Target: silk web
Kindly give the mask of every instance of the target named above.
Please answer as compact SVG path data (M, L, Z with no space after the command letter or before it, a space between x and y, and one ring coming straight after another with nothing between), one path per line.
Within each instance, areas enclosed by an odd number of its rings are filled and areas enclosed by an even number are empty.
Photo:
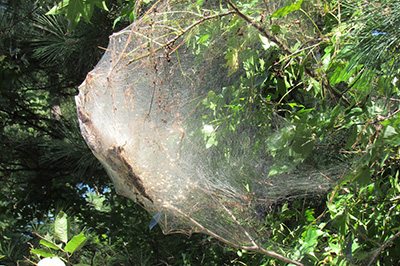
M164 233L185 233L202 232L213 236L233 246L257 250L268 247L269 230L265 229L265 217L281 203L295 199L314 200L318 197L325 197L334 180L343 175L345 168L341 162L333 158L326 158L327 163L301 163L288 172L272 173L273 165L292 160L290 156L285 158L279 157L271 150L274 142L279 142L282 134L295 129L282 116L272 113L264 118L252 117L257 107L250 104L244 107L249 111L233 113L238 116L247 116L233 129L229 129L230 124L222 119L215 123L218 110L212 110L213 99L218 98L218 105L227 106L233 101L232 90L239 88L242 80L248 78L242 65L234 71L226 65L227 42L239 31L227 30L222 26L232 20L241 19L228 9L215 11L205 10L185 10L181 7L172 8L168 3L157 3L138 21L110 37L109 45L102 59L89 74L80 88L76 101L82 134L94 154L104 166L120 194L134 200L154 216ZM259 32L250 25L245 27L245 37L250 40L246 46L252 51L260 48ZM200 32L199 25L214 29L207 35ZM207 45L207 51L199 53L200 45ZM294 37L285 41L289 43L296 41Z

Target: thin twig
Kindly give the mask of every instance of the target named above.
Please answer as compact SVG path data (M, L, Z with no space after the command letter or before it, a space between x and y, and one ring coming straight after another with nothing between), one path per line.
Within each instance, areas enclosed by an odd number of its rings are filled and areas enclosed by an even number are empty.
M283 256L272 251L268 251L262 248L257 245L249 246L251 247L245 246L237 245L224 238L208 229L203 226L198 222L194 219L183 212L177 208L173 206L167 206L171 209L175 211L186 218L191 222L198 227L203 231L212 236L220 241L225 243L236 248L245 250L250 251L254 251L259 252L274 258L278 259L287 263L291 263L295 265L301 266L305 266L302 263L292 260Z
M400 231L398 232L390 238L383 244L380 247L375 253L375 254L371 260L368 265L369 266L373 265L382 251L384 249L395 239L400 236Z
M399 109L394 112L385 117L381 117L375 122L373 123L378 123L379 121L379 123L390 118L394 116L400 112L400 109Z
M25 256L22 257L28 262L34 265L36 265L38 264L34 262L30 260L28 260L30 259Z
M184 29L178 34L173 38L161 46L154 50L141 56L135 58L129 61L127 64L128 65L143 58L149 57L151 54L156 53L162 49L164 48L172 45L180 38L185 34L196 26L208 20L211 20L216 18L220 18L225 16L230 15L235 13L235 11L229 11L229 12L203 17L203 18L193 23Z
M258 30L263 35L270 40L274 42L287 54L292 54L292 51L276 36L270 34L261 26L243 13L229 0L225 0L226 3L234 10L237 15L241 17L246 21L252 26Z
M110 76L110 74L118 64L126 50L127 49L131 39L132 39L133 34L134 30L131 30L131 31L127 40L124 47L123 48L119 56L114 64L114 65L110 70L108 76ZM156 6L161 0L159 0L146 12L145 16L154 10Z
M396 196L396 197L390 199L389 201L395 201L400 199L400 196Z
M267 30L258 23L254 21L243 13L229 0L224 0L235 12L237 15L241 17L246 21L252 26L260 32L263 36L276 43L281 50L287 55L291 56L295 54L297 52L292 52L277 36L273 35L266 31ZM340 93L330 86L329 82L325 79L321 78L322 84L328 91L336 97L340 98L348 105L350 105L349 101ZM315 79L317 79L317 75L306 68L304 70L306 74Z

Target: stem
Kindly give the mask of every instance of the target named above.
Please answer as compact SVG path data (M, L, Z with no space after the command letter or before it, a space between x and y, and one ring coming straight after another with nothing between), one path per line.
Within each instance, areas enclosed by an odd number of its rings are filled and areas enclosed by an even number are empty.
M398 232L390 238L383 244L381 246L375 253L375 254L371 260L368 265L369 266L373 265L382 251L395 239L400 236L400 231Z
M307 17L317 30L319 32L320 36L324 36L323 35L316 24L315 23L308 14L308 13L301 8L299 10L304 13Z
M276 43L281 50L286 54L290 56L294 54L278 37L271 34L266 31L265 28L260 25L249 17L244 14L229 0L224 0L236 13L237 15L241 17L260 32L263 36ZM348 105L350 105L349 101L340 93L339 93L332 88L327 80L323 78L320 78L322 82L323 87L327 89L331 94L340 99L340 98ZM308 70L310 69L305 68L304 70L306 74L315 79L315 80L319 80L319 78L316 74L310 71ZM296 57L295 60L299 60Z
M260 32L267 38L272 41L276 43L286 54L292 54L292 51L276 36L272 35L269 33L261 26L243 13L229 0L224 0L228 5L232 7L236 14L241 17Z
M245 246L237 245L222 237L201 225L201 224L177 208L173 206L169 206L169 208L170 208L186 218L191 222L198 227L203 231L212 236L220 241L225 243L236 248L245 250L250 251L254 251L259 252L274 258L278 259L287 263L291 263L295 265L301 266L305 266L302 263L292 260L283 256L272 251L268 251L260 247L256 244L253 242L253 246L247 247L249 246Z
M172 45L181 37L196 26L208 20L211 20L216 18L220 18L235 13L235 11L227 11L229 12L208 16L204 17L201 19L193 23L184 29L178 34L173 38L161 46L154 50L141 56L135 58L129 61L127 64L128 65L143 58L145 58L149 56L153 53L157 53L159 51L164 48Z

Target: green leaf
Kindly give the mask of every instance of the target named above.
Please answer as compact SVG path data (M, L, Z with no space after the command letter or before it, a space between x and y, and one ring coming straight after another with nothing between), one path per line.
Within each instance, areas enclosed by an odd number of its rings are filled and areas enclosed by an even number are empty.
M64 250L72 254L73 253L81 249L85 244L87 240L83 233L79 233L81 234L75 236L67 243Z
M324 98L321 82L316 80L317 79L311 78L310 79L310 85L308 89L307 90L313 89L315 95L316 95L320 94L322 98Z
M44 257L54 257L54 254L46 250L42 249L32 249L30 252L37 255Z
M355 126L354 125L351 133L346 142L345 149L350 149L354 144L357 140L358 134L357 127Z
M217 146L218 145L218 141L216 139L215 135L213 135L209 137L206 144L206 149L207 149L213 146Z
M93 14L94 8L94 4L86 4L83 6L82 15L84 18L86 22L90 22L90 20Z
M204 34L206 35L202 35L198 40L198 43L201 44L208 40L210 36L209 34Z
M122 18L121 16L116 19L114 21L113 25L113 29L114 29L116 25Z
M280 32L281 28L278 24L274 24L271 26L271 30L274 34L278 34Z
M303 158L307 157L312 151L314 146L314 140L312 136L311 132L306 132L302 131L302 132L297 133L294 137L292 145L292 148L295 152L303 155Z
M367 166L365 166L358 170L356 175L354 179L356 181L361 185L365 185L369 184L371 178L370 173L370 168Z
M95 5L100 8L108 11L105 1L97 0L62 0L59 4L55 6L49 11L45 14L48 15L65 14L68 21L69 21L70 25L69 25L71 29L74 29L80 20L81 17L83 16L86 22L90 22L90 20L93 14Z
M71 24L70 25L72 29L74 29L78 23L82 14L85 14L85 7L82 0L69 0L69 4L67 9L66 16L68 20Z
M229 68L228 75L229 76L237 71L239 67L239 53L238 49L237 49L230 47L226 55L225 54L225 58L227 61L226 66Z
M318 241L318 237L322 235L323 235L323 233L322 231L315 228L311 226L307 229L307 231L304 240L304 241L308 247L314 247L317 245Z
M329 13L330 12L329 8L329 4L327 1L324 5L323 13L324 12L325 13Z
M48 247L55 250L60 250L60 247L56 245L56 244L45 239L41 239L40 242L40 244Z
M343 211L338 213L334 216L333 223L333 224L337 229L340 233L341 235L345 235L348 231L347 214L347 212ZM339 207L343 208L343 204Z
M238 250L237 253L238 256L241 257L243 256L243 254L241 250Z
M279 77L276 78L277 83L277 87L278 91L277 89L278 94L283 96L287 92L287 88L283 78Z
M328 68L331 62L331 54L329 53L327 53L321 58L323 66L323 70L326 71Z
M271 169L269 172L268 177L271 176L272 176L279 173L280 172L276 169Z
M352 255L353 255L352 253L353 239L351 234L350 233L347 239L347 243L345 249L345 257L350 260L352 259Z
M311 222L315 220L314 213L315 215L315 211L312 209L308 209L310 210L306 210L304 214L305 217L308 222Z
M66 12L66 8L69 4L69 0L63 0L65 1L61 1L58 5L56 5L45 14L47 15L51 15L64 14Z
M348 114L348 116L356 116L363 113L363 112L362 108L358 107L353 107L355 108L352 108Z
M97 2L96 5L97 7L106 11L110 11L109 10L106 4L106 1L99 1L101 2Z
M67 243L69 238L70 222L68 216L67 218L67 214L62 211L57 215L55 222L55 236L60 240L65 243Z
M301 5L303 0L299 0L299 1L291 5L287 6L284 7L274 12L271 16L271 17L275 17L277 18L282 17L290 13L299 9L300 9Z
M305 236L303 232L304 240L304 241L301 246L301 253L305 254L314 260L318 260L317 259L314 253L314 249L315 249L318 243L318 239L321 235L325 234L320 230L310 225L305 233Z
M332 111L331 112L330 117L327 122L326 125L327 129L331 129L334 126L337 119L340 113L342 112L343 108L341 105L336 105Z

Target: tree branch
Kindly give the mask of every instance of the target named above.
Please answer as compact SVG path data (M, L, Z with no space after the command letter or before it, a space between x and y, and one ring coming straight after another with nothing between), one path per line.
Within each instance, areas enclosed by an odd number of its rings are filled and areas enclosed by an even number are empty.
M372 266L375 262L380 254L383 250L384 249L395 239L400 236L400 231L398 232L390 238L383 244L380 247L375 253L375 254L369 263L368 266Z
M301 266L305 266L302 263L292 260L272 251L268 251L258 246L256 243L252 242L253 246L243 246L237 245L224 238L210 230L201 225L201 224L191 217L177 208L173 206L169 206L167 207L175 211L181 215L186 218L191 222L198 227L204 232L212 236L220 241L225 243L236 248L245 250L250 251L256 251L287 263L291 263L295 265Z
M127 65L128 65L143 58L149 57L152 53L156 53L162 49L166 47L168 47L172 45L180 38L185 34L196 26L208 20L211 20L217 18L221 18L225 16L230 15L235 13L235 11L229 11L229 12L213 15L204 17L201 19L193 23L184 29L178 34L173 38L156 49L152 51L141 56L135 58L129 61Z
M224 0L235 12L237 15L241 17L246 21L252 26L260 32L263 36L267 38L271 41L275 42L278 46L286 55L290 55L294 54L278 37L267 32L264 27L263 27L258 23L254 21L243 13L229 0ZM325 79L321 78L322 84L328 91L336 97L342 99L346 104L351 105L348 101L342 94L337 92L334 88L332 88L328 81ZM317 75L305 68L304 70L306 74L315 79L318 80L318 79Z
M292 54L292 51L276 36L269 34L263 27L240 11L230 0L224 0L228 5L232 7L236 14L241 17L260 32L264 36L270 40L276 43L281 50L286 54Z

